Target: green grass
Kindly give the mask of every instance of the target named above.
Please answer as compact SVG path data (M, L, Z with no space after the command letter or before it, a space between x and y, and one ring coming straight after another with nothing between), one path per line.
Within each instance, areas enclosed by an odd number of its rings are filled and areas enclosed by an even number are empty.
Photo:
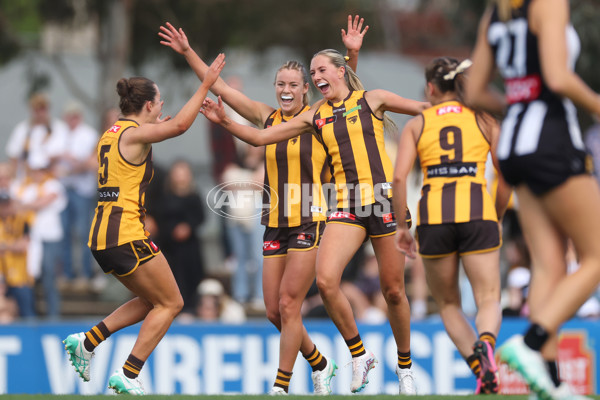
M444 399L467 400L480 400L484 399L495 400L528 400L528 396L522 395L508 395L486 396L465 395L461 396L452 395L447 396L435 395L413 396L373 395L333 395L324 397L328 400L336 400L365 397L371 400L397 400L401 399L426 400L440 400ZM190 395L148 395L143 397L146 400L172 399L191 400L191 399L204 400L214 399L219 400L241 400L246 399L250 400L271 399L274 397L263 395L198 395L194 396ZM73 400L77 399L92 400L107 399L105 395L84 396L78 395L45 395L0 395L0 399L5 400L40 400L49 398L59 400ZM309 395L291 395L294 400L315 400L315 396ZM591 398L600 400L600 396L591 396ZM125 395L125 400L131 397Z

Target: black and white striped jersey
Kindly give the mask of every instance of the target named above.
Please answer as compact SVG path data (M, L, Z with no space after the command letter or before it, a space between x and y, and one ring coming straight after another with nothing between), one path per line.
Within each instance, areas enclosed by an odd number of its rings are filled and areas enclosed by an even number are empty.
M551 154L566 148L584 151L584 146L575 108L571 101L554 94L546 85L542 77L538 46L538 38L531 32L528 22L528 11L531 0L524 0L519 8L515 8L511 19L507 21L500 21L497 8L493 10L487 34L487 39L493 51L496 64L505 82L506 99L509 105L503 124L497 151L498 159L504 160L509 158L534 154ZM573 69L580 50L579 38L573 26L569 25L566 30L569 67Z

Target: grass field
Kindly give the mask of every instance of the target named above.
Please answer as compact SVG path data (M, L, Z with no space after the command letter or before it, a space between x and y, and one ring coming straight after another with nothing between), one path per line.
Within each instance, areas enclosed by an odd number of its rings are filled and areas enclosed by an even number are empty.
M397 400L401 399L426 400L440 400L444 399L455 400L479 400L483 399L498 400L528 400L528 396L519 395L477 396L473 395L453 396L432 395L414 396L371 395L332 395L325 398L329 400L337 400L363 397L372 400ZM198 395L194 396L190 395L148 395L143 398L149 400L169 399L170 400L207 400L211 399L220 400L247 400L272 399L272 396L262 395ZM44 399L63 400L98 400L113 396L100 395L92 396L68 395L45 395L0 395L0 399L5 400L40 400ZM315 396L305 395L291 395L294 400L315 400ZM591 398L600 400L600 396L592 396ZM131 397L125 396L126 399Z

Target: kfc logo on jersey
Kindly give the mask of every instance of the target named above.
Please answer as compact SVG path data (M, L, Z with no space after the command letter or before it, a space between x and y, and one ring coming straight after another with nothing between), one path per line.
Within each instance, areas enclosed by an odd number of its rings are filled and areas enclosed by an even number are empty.
M356 220L356 216L353 214L348 212L340 211L336 211L332 213L331 214L328 219L331 221L332 220L343 219L347 219Z
M444 115L450 113L454 113L458 114L462 113L462 106L456 105L450 105L448 106L440 107L436 112L438 116Z
M388 223L393 222L393 214L391 213L386 213L388 214L383 214L382 217L384 223Z
M332 123L336 121L336 116L330 116L332 117L322 118L315 121L315 125L316 125L318 129L321 129L324 125Z
M280 248L280 242L279 240L275 240L273 241L265 241L263 244L263 249L264 251L277 250Z
M117 125L113 125L108 131L112 133L116 133L120 130L121 126Z

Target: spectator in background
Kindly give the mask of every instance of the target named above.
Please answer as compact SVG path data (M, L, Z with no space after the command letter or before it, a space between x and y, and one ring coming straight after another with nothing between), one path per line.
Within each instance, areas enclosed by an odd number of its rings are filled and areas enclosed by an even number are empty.
M40 271L44 293L47 317L54 318L60 316L60 296L57 286L58 271L62 263L62 247L63 231L61 221L61 214L67 205L67 199L64 188L60 182L50 172L49 160L41 157L30 160L28 174L30 178L20 184L17 190L19 200L24 209L35 213L30 234L31 243L29 249L29 255L28 264L33 276L37 277Z
M69 102L64 109L63 118L68 128L63 145L63 149L56 161L54 171L65 189L68 201L65 210L61 213L64 236L62 243L63 257L63 267L62 276L70 281L78 275L75 287L87 289L93 274L92 267L92 257L87 247L86 241L94 210L97 185L96 178L98 166L97 157L95 152L98 139L97 131L83 121L83 111L81 105L76 102ZM73 269L73 262L75 254L72 247L72 243L79 243L78 253L80 261L75 264L80 265L81 269L77 275Z
M224 174L226 170L232 166L236 166L241 164L241 158L238 154L238 144L243 143L231 135L220 125L208 121L209 125L210 139L212 175L215 184L218 185L224 182ZM231 265L231 261L234 256L232 247L229 241L229 236L227 232L228 226L224 218L218 218L221 236L220 241L222 243L224 255L224 260ZM233 76L226 79L226 83L237 90L242 90L243 83L239 77ZM228 114L241 118L232 110L228 108Z
M197 234L197 230L204 220L204 205L194 184L194 178L190 164L186 161L180 160L173 163L168 173L165 192L159 201L159 206L156 210L159 235L159 243L170 266L184 301L183 312L194 313L196 289L204 275L204 271L199 238Z
M232 278L232 292L234 299L240 303L259 310L264 310L262 283L262 233L263 229L260 223L261 211L256 209L253 199L239 197L235 207L231 207L228 214L232 216L225 221L229 245L235 258L235 267ZM238 182L262 184L263 178L263 165L261 160L264 152L263 148L254 147L244 144L246 148L242 164L238 166L232 165L227 168L223 176L225 182Z
M52 119L50 113L50 102L47 96L42 93L34 93L29 100L30 117L16 125L8 140L6 147L6 152L16 172L17 177L22 177L26 172L26 167L34 160L40 160L49 165L53 159L61 153L62 149L62 145L66 132L66 126L62 121Z
M35 317L34 292L33 288L34 280L27 270L27 257L29 242L29 232L31 224L31 213L19 209L11 197L10 190L12 171L8 164L0 164L0 276L2 280L2 294L0 302L0 314L8 318L14 314L26 318ZM4 294L15 300L16 309L11 311L11 302L4 299Z
M197 290L196 317L205 322L219 322L237 324L242 323L246 321L246 315L243 306L227 295L221 282L216 279L209 278L204 280L198 285Z

